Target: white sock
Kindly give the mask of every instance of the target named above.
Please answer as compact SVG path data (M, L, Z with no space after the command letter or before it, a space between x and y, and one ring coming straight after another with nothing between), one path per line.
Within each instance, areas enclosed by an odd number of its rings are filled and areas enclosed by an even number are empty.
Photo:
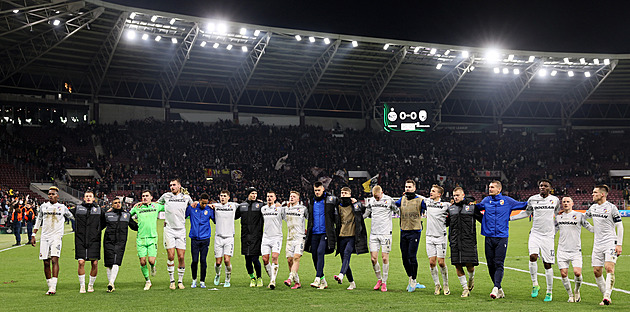
M550 268L545 270L545 274L547 286L547 293L552 293L553 289L553 279L554 281L553 269Z
M58 279L57 277L52 277L50 280L50 288L53 288L51 289L56 290L57 283Z
M431 269L430 267L430 272L435 285L440 285L438 271L437 267L432 267Z
M275 282L279 268L279 264L272 264L271 267L271 279L274 283Z
M573 297L573 293L571 288L571 284L568 278L569 277L562 277L562 282L569 296L569 297Z
M93 286L95 282L96 278L96 276L91 276L90 274L89 278L89 282L88 285L91 286Z
M469 280L470 280L474 279L475 271L473 270L472 272L468 272Z
M178 282L181 283L183 282L183 278L185 273L185 267L178 267Z
M538 269L537 264L537 262L529 262L529 268L532 284L533 282L533 286L538 286L537 273Z
M300 283L298 272L296 272L298 271L294 272L293 277L293 281L296 283Z
M375 262L377 263L373 265L373 267L377 280L381 280L382 279L381 274L380 266L378 262Z
M106 268L106 273L108 282L111 282L111 268L107 267Z
M221 269L221 264L217 265L215 262L215 273L218 277L220 275Z
M386 283L388 278L389 264L383 264L382 271L382 282L385 283Z
M294 279L294 273L295 272L291 271L288 278L289 281L293 281Z
M606 283L603 276L599 276L601 277L596 277L596 283L599 289L603 296L604 292L605 294L606 288Z
M343 281L344 274L340 273L339 273L338 277Z
M445 265L445 267L440 267L440 269L442 276L443 283L445 287L448 287L448 270Z
M270 278L271 276L271 263L266 264L264 265L266 272Z
M579 276L575 276L574 281L575 279L575 291L576 293L579 292L583 279L583 276L581 275Z
M117 277L117 275L119 271L119 266L117 265L113 265L111 271L111 277L110 282L113 284L115 281Z
M80 286L85 286L85 274L81 275L78 275Z
M464 290L467 290L468 289L466 277L464 274L463 276L459 276L458 278L460 282L460 283Z
M226 278L225 280L226 282L230 282L231 277L232 267L231 265L226 265L225 268L226 274Z
M167 260L167 270L170 278L170 282L174 282L174 261Z
M614 273L607 273L606 280L606 289L604 295L604 297L610 298L612 292L613 286L614 288L615 277Z
M47 286L50 288L51 287L50 283L51 285L51 279L46 279Z

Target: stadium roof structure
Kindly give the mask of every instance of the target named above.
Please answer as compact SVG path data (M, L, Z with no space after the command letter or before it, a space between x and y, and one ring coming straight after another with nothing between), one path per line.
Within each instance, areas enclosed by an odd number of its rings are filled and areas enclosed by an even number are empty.
M628 126L630 115L630 54L563 53L536 51L498 50L317 32L215 20L130 7L99 1L22 0L0 2L0 92L4 93L0 101L17 101L20 96L67 93L66 82L72 86L72 98L81 101L163 107L168 117L169 109L182 108L229 112L245 112L308 116L327 116L371 119L382 117L382 102L431 102L436 112L435 122L444 125L473 124L496 124L538 126Z

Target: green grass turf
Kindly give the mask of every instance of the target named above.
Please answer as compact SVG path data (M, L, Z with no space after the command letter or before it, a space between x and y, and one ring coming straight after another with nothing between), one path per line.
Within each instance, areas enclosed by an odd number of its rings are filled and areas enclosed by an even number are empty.
M339 272L341 258L330 255L326 257L325 273L329 284L329 290L316 290L307 286L315 277L310 253L306 253L299 271L304 289L292 290L282 284L288 273L283 243L277 289L272 291L266 288L250 288L244 264L244 257L240 255L240 236L237 228L232 287L226 290L220 285L217 290L191 289L190 254L186 254L185 290L168 290L168 275L166 271L166 251L159 247L157 262L158 274L152 278L153 288L149 291L143 291L144 282L136 254L135 232L130 231L125 257L117 279L115 293L106 293L106 272L101 260L94 293L80 294L74 257L74 236L70 234L64 236L57 292L56 296L44 296L47 288L42 270L42 261L38 260L39 247L27 246L6 250L14 241L13 235L0 235L0 284L3 311L29 310L38 311L73 311L122 310L151 311L172 309L185 310L191 309L260 311L331 310L439 310L496 311L502 310L531 311L593 310L603 308L609 310L626 311L630 310L630 295L615 291L612 296L613 306L599 307L601 295L595 286L582 285L582 303L566 303L567 295L560 280L554 280L554 302L544 303L545 277L540 275L541 295L533 300L530 296L531 283L529 274L507 269L502 283L507 298L493 301L488 297L492 287L486 266L482 264L477 269L475 287L470 298L459 298L462 292L453 267L447 259L451 289L451 296L434 296L423 235L418 254L419 264L418 281L428 287L409 294L405 290L407 279L400 256L398 228L398 220L394 220L394 240L388 284L389 292L383 293L371 290L376 281L368 254L353 255L351 263L358 289L346 291L348 284L338 285L331 277ZM527 239L531 224L526 220L512 222L506 266L528 271ZM630 256L621 256L617 263L615 288L630 290ZM590 255L592 248L592 233L583 230L584 282L595 283L590 264ZM207 280L210 289L215 288L212 282L214 274L213 265L210 261ZM483 237L478 236L480 261L484 262ZM624 218L625 227L630 229L630 219ZM266 286L269 280L263 269L263 278ZM213 247L211 242L209 259L213 259ZM539 262L539 272L543 273L543 264ZM559 277L559 271L554 264L555 275ZM624 253L630 252L627 243ZM159 235L162 244L161 229Z

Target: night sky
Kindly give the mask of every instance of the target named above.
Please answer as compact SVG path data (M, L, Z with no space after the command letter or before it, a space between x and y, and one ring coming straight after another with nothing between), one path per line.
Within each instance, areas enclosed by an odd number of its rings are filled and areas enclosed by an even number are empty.
M450 1L438 0L430 1L410 0L366 1L320 0L314 1L296 0L292 1L212 0L105 0L111 2L136 7L175 13L269 26L343 34L479 47L494 47L509 49L563 52L630 53L630 12L624 1L515 1L511 0L497 1Z

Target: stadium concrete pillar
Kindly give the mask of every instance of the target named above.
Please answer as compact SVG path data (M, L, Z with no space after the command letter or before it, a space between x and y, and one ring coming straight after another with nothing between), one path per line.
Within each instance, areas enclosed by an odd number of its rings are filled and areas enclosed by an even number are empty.
M170 108L170 103L168 100L164 100L166 101L163 101L164 113L164 121L169 122L170 120L170 112L171 106Z
M70 37L97 19L104 11L104 7L99 7L82 14L74 16L73 18L66 20L64 24L53 28L35 36L30 39L16 44L0 52L0 84L4 81L56 47Z
M234 107L232 108L233 116L233 123L237 125L239 124L239 120L238 107Z
M304 126L306 125L305 120L305 116L304 111L300 111L299 114L299 118L300 126Z
M92 110L92 118L90 119L94 120L98 125L100 122L100 102L98 98L99 97L94 97L93 101Z

